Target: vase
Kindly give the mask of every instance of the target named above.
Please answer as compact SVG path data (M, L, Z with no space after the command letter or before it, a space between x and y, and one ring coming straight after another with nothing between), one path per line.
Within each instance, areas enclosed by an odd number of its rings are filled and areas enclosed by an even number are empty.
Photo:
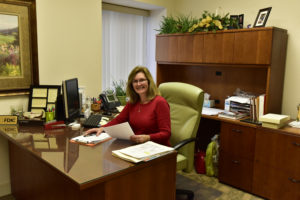
M124 106L126 105L126 96L117 96L117 97L123 107Z

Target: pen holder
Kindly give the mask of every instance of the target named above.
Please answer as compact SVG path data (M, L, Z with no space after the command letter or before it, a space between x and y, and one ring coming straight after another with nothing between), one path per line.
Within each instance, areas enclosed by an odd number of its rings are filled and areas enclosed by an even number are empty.
M46 118L46 122L54 120L54 112L46 112L45 114Z
M100 110L101 104L97 104L99 103L95 104L91 104L91 110L95 112L101 111Z

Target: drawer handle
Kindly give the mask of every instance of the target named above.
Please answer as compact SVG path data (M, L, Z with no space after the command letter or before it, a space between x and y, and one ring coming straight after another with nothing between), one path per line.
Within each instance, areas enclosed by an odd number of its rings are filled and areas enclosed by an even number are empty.
M300 143L295 142L291 143L297 147L300 147Z
M237 160L232 160L232 163L236 164L240 164L241 163Z
M232 132L241 133L242 133L242 131L238 129L232 129Z
M293 178L288 178L291 182L296 183L300 183L300 180L297 180Z

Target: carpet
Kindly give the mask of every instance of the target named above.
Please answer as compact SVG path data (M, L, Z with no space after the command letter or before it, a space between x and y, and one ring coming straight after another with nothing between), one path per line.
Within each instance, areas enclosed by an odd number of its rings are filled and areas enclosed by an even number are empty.
M176 177L176 188L190 190L194 192L194 200L211 200L215 199L221 195L223 193L211 187L208 187L194 180L184 176L180 174L177 174ZM181 196L176 196L176 200L182 200L186 199L185 197L180 195Z

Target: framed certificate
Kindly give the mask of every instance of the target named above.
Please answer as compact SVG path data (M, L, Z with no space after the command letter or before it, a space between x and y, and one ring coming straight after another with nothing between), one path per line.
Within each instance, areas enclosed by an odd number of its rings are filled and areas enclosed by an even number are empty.
M61 90L61 86L59 85L40 85L38 86L31 86L29 102L28 107L28 111L33 112L39 112L43 111L43 119L45 116L45 112L50 110L51 112L55 111L57 99L60 94Z

